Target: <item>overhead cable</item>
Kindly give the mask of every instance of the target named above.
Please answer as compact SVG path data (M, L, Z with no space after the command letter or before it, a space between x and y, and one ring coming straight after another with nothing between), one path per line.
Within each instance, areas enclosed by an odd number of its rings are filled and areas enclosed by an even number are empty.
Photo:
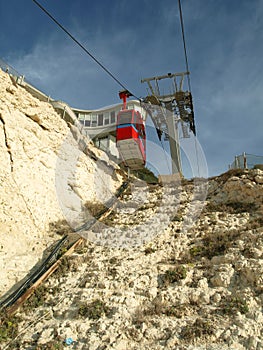
M185 63L187 72L189 72L188 56L187 55L186 43L184 29L183 15L182 12L181 1L179 0L178 1L180 16L180 20L182 35L184 51L185 59ZM188 79L188 83L189 91L191 92L190 76L189 74L187 75Z
M66 28L49 13L38 1L34 0L32 0L47 16L67 34L76 44L100 66L107 74L125 90L127 90L129 91L125 85L121 83L121 81L116 78L110 71L110 70L105 67L93 54L84 47L84 45L79 42ZM141 100L135 95L131 93L131 95L135 97L136 99Z

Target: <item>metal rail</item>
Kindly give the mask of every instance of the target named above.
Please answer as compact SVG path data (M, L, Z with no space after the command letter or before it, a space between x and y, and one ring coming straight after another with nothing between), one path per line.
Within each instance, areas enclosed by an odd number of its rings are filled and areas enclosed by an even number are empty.
M68 235L66 235L58 242L53 250L37 269L37 270L32 273L18 288L18 289L11 293L5 300L1 301L0 302L0 309L9 307L17 301L33 283L35 283L42 275L51 265L53 263L57 260L61 247L63 246L68 238Z
M74 249L81 244L84 240L84 238L80 237L68 246L64 254L61 253L61 249L66 243L69 238L69 235L64 235L57 243L52 251L48 256L36 270L14 291L7 296L7 297L0 301L0 310L6 309L5 312L9 315L13 314L30 296L43 281L45 280L58 268L62 261L63 257L67 256L73 253ZM80 232L85 229L86 230L90 228L101 218L112 210L113 205L117 202L117 198L123 193L128 186L129 182L124 182L119 189L114 197L110 199L107 203L106 207L101 211L91 220L83 225L75 231L75 233Z

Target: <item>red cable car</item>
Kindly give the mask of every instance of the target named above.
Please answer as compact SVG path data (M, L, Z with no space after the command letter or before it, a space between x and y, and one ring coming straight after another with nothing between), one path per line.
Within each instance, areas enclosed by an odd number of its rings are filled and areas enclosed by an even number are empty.
M140 169L144 167L146 160L146 142L145 125L140 113L134 109L127 109L126 98L132 95L127 91L123 91L119 93L120 98L123 99L123 106L122 110L118 113L117 117L116 134L116 141L119 152L122 159L125 165L131 169Z

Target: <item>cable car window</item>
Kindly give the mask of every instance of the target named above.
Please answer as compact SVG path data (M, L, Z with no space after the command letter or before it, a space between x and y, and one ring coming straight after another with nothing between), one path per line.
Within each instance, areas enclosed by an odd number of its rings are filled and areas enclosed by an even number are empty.
M136 112L134 110L133 123L134 125L135 123L137 130L138 128L137 124L138 122L138 117Z
M85 124L84 122L85 127L90 127L90 123L91 125L90 120L85 120Z
M118 123L121 124L129 124L131 123L132 115L132 111L127 111L129 112L120 112Z

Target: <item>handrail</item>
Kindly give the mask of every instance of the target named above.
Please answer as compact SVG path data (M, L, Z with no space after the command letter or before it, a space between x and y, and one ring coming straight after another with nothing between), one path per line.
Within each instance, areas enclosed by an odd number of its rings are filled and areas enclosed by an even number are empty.
M262 164L263 164L263 156L261 156L250 154L244 152L242 155L239 155L235 156L235 160L229 165L229 169L252 169L255 165Z
M43 92L27 81L23 75L22 75L12 67L1 59L0 60L0 68L11 76L16 77L16 83L24 88L35 97L39 99L40 101L49 102L53 107L62 117L66 121L73 125L77 126L81 132L83 128L76 115L69 105L62 101L55 100L48 95Z

